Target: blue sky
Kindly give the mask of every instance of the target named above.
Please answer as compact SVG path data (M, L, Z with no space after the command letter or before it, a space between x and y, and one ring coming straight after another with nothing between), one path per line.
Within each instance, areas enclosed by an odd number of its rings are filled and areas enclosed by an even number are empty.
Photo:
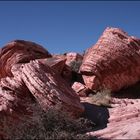
M20 2L16 1L6 2L0 1L0 47L3 47L6 43L15 39L20 39L29 40L40 44L47 49L52 53L62 53L72 51L78 52L82 53L85 49L95 44L99 37L107 26L118 27L122 28L131 35L135 36L140 37L140 2L138 1L132 2L134 1L111 1L105 1L101 2L91 1L65 1L67 2L61 1L26 1Z

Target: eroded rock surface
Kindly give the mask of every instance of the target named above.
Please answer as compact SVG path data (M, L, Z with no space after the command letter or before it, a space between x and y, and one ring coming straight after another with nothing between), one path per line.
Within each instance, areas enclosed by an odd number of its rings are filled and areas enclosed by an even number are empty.
M88 101L88 97L82 97L87 95L88 90L92 91L95 89L106 88L112 91L117 91L122 88L133 84L140 80L140 40L134 37L130 36L122 30L115 28L107 28L96 44L86 51L82 65L80 69L81 73L72 69L71 62L75 62L82 61L82 57L76 53L68 53L65 55L55 55L53 56L41 46L32 42L20 40L16 40L6 45L0 52L0 116L0 139L6 138L6 132L3 131L4 125L2 118L11 124L16 125L21 117L30 117L33 113L33 107L45 111L57 104L60 108L58 109L64 110L73 116L77 117L81 115L85 110L84 106L80 102L79 96L81 96L88 107L90 106L89 114L92 119L96 119L94 122L98 121L99 125L106 123L106 127L103 129L90 132L90 134L99 138L112 139L138 139L140 135L140 97L132 98L127 96L125 97L120 97L114 96L111 101L112 108L108 108L92 105L92 103ZM132 91L130 95L134 95ZM82 73L83 80L81 77Z
M31 61L30 63L24 65L22 72L22 78L24 82L30 91L39 103L41 107L45 110L55 105L60 103L62 105L62 109L69 112L74 116L78 116L84 111L84 107L80 104L80 100L78 96L62 78L57 74L48 66L43 64L36 60L35 61Z
M61 75L63 71L65 66L66 59L65 58L55 57L51 57L53 58L39 59L38 60L38 61L45 65L50 66L54 71L60 75L60 73Z
M21 63L26 63L30 61L31 60L42 58L44 58L51 57L50 53L41 46L35 43L28 41L20 40L16 40L9 43L0 50L0 78L8 76L12 76L11 69L11 68L14 64Z
M140 133L140 122L139 124L140 118L140 99L132 99L124 98L126 99L113 98L112 103L113 108L109 108L108 110L109 114L110 117L109 117L107 125L104 129L100 129L96 131L88 133L89 134L93 136L95 136L99 138L106 139L139 139Z
M91 97L81 98L82 102L86 102L89 106L90 104L90 108L85 107L85 109L87 113L88 118L92 120L95 124L96 122L96 126L92 132L91 132L87 134L92 134L90 135L95 136L100 139L139 139L140 133L140 126L139 122L140 118L140 93L139 95L140 87L140 82L126 89L120 90L119 92L111 94L110 102L108 104L112 107L102 106L96 106L93 101L91 103ZM93 114L97 113L96 114L96 115Z
M84 108L80 102L79 96L75 93L67 83L61 77L64 73L66 64L65 63L66 59L58 57L48 58L53 56L51 54L39 45L32 42L20 40L16 40L8 44L3 48L1 49L0 54L0 68L1 66L0 73L0 116L1 114L0 123L0 139L4 139L8 136L8 132L4 130L9 130L12 125L18 125L22 119L29 119L37 109L42 109L45 111L54 106L58 104L62 111L63 110L69 112L72 116L77 117L84 112ZM36 61L30 61L34 59Z
M83 75L85 83L89 88L94 89L105 88L109 89L113 91L117 91L122 88L133 84L140 80L140 39L138 39L132 36L130 36L125 32L117 28L106 28L106 29L103 33L103 34L95 45L87 50L81 67L80 70Z
M15 77L5 77L7 78L2 78L0 81L0 139L6 139L6 138L8 135L8 131L12 125L16 127L16 126L22 118L29 117L33 114L33 110L32 105L36 103L35 102L32 97L30 92L23 82L22 83L19 77L19 79ZM36 107L37 109L37 104Z
M76 92L78 96L82 97L86 97L89 91L89 90L86 86L79 82L74 82L72 86L72 89Z

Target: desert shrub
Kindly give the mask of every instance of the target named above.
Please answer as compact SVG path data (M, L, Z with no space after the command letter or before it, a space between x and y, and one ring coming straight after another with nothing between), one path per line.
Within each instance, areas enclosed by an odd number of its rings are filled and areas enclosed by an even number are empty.
M79 72L79 69L82 63L82 61L80 60L78 61L72 61L70 64L70 68L71 66L72 71L77 72Z
M93 127L93 123L88 120L84 118L75 119L71 117L65 113L55 109L51 109L46 112L40 111L35 113L33 117L29 119L22 119L22 123L20 123L15 126L16 125L11 125L7 127L7 131L9 135L8 135L7 139L90 139L90 137L84 134L87 133L85 132L91 131Z
M96 94L90 95L88 95L92 98L90 98L90 102L97 105L111 107L111 103L110 105L111 99L111 90L107 89L103 89L101 90L96 92Z

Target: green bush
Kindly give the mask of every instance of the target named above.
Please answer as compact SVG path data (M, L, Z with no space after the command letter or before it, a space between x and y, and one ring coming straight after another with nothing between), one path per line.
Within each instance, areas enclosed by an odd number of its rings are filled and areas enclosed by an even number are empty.
M82 61L78 60L80 61L72 61L70 64L70 68L71 66L72 71L77 72L79 72L79 69L82 63Z
M69 116L65 113L55 109L51 109L46 112L46 113L42 111L36 112L35 112L34 116L30 119L22 119L22 123L19 124L15 126L16 125L11 125L7 127L6 126L8 136L7 139L25 139L23 140L30 139L73 139L90 139L90 137L84 134L87 133L85 132L91 131L93 127L93 123L88 120L84 118L75 119Z

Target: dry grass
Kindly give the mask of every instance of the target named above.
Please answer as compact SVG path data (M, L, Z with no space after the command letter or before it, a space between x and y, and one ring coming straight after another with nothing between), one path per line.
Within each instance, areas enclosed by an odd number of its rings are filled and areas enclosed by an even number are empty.
M112 107L111 106L111 94L110 90L106 89L96 92L96 94L90 94L88 98L87 99L89 103L94 104L100 106Z

